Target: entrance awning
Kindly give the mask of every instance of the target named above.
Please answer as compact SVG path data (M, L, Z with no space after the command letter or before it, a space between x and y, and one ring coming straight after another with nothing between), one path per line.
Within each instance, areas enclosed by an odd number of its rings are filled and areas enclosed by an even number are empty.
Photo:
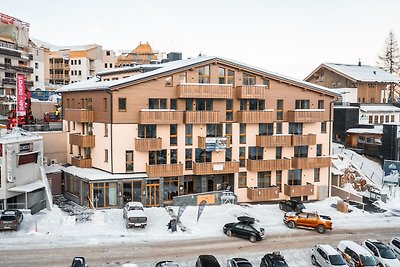
M39 180L32 183L27 184L13 187L8 189L8 191L15 192L25 193L34 191L35 190L42 188L45 186L43 182L40 180Z

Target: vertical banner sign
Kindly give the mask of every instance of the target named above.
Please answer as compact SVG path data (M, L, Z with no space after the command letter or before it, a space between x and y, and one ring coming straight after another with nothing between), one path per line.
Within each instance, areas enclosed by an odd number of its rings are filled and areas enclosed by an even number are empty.
M16 109L17 116L24 116L26 115L25 94L25 90L24 75L20 74L18 74L17 77L17 88L16 92L17 96L17 111Z
M177 218L176 217L177 222L179 222L180 218L187 206L187 204L188 203L184 202L180 204L178 211Z
M207 200L202 200L200 204L199 205L198 210L197 221L197 223L204 209L207 202L205 201Z

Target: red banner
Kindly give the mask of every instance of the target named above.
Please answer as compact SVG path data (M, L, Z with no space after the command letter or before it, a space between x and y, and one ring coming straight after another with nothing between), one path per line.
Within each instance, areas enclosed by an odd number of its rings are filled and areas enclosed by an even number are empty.
M18 73L17 78L16 92L17 96L17 107L16 112L17 110L17 116L25 116L26 114L26 107L25 90L24 75Z

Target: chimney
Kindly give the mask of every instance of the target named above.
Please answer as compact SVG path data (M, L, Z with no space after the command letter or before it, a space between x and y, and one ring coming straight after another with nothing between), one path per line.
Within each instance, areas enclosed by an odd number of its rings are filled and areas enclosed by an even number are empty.
M359 66L361 66L361 61L359 57L358 67Z

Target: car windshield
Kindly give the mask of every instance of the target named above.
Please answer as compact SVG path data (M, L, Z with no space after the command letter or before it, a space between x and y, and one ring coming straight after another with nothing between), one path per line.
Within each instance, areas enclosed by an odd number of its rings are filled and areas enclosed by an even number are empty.
M383 247L379 248L379 251L382 258L387 259L395 259L396 257L392 250L390 248L386 247Z
M345 265L345 263L343 259L340 255L329 255L329 257L330 261L333 266L340 266Z
M16 217L12 215L3 215L2 217L1 215L1 220L4 221L12 221L16 220Z
M280 261L275 261L274 264L274 266L279 267L288 267L288 266L284 260L278 260Z
M375 257L369 256L360 255L360 258L363 265L370 266L375 266L376 264L376 262L374 258Z
M298 203L296 206L296 207L298 210L302 210L306 208L305 207L302 203Z

